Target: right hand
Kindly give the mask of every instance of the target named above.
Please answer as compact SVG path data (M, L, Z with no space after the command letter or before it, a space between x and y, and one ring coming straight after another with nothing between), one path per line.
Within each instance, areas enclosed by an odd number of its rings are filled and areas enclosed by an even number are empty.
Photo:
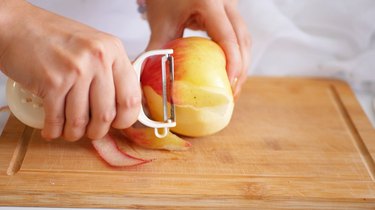
M45 115L45 125L42 131L42 136L47 139L52 139L62 136L67 140L77 140L85 135L91 139L102 138L112 126L119 129L130 127L137 119L141 103L141 92L137 78L120 40L112 36L79 23L38 8L24 1L2 1L0 27L5 30L0 30L0 68L8 76L30 91L43 99Z

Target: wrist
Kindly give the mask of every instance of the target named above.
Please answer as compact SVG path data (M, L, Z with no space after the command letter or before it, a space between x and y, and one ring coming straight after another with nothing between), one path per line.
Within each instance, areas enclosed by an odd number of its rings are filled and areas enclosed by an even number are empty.
M2 58L5 50L9 43L12 36L11 33L14 29L17 23L16 18L16 16L19 12L19 8L26 4L24 0L0 0L0 53L0 69L2 65Z
M0 0L0 27L3 29L8 29L11 24L14 17L17 13L17 9L22 6L24 5L25 1L23 0ZM9 31L7 30L0 30L0 35L5 31Z

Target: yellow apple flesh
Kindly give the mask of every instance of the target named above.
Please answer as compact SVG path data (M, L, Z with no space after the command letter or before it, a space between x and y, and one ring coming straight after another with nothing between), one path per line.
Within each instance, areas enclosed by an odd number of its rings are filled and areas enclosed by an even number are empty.
M173 49L174 64L175 72L175 80L172 93L173 101L176 107L176 117L177 126L171 129L173 132L187 136L191 136L195 137L209 135L218 132L227 126L231 118L234 106L233 97L226 71L226 62L225 55L221 48L214 42L205 38L191 37L177 39L167 44L164 48ZM153 57L148 60L144 66L141 80L144 93L151 116L156 120L163 121L161 79L161 64L160 57Z

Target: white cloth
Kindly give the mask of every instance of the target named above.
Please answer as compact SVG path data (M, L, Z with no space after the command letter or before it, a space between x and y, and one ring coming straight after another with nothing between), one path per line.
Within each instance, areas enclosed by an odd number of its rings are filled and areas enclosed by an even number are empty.
M375 108L371 106L371 102L375 103L375 1L370 0L263 0L242 0L239 7L252 35L253 43L251 68L250 73L256 75L287 75L335 77L348 81L356 92L358 98L365 112L375 127Z
M367 84L375 81L375 1L371 0L266 0L259 1L251 0L249 1L241 1L240 9L245 19L253 38L252 72L256 74L279 75L299 75L332 76L344 78L357 85L363 82Z

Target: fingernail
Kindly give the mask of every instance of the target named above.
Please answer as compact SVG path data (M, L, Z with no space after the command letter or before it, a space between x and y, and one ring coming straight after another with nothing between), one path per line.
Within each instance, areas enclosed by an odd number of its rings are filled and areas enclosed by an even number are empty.
M238 80L238 77L233 77L231 80L231 84L232 90L235 90Z

